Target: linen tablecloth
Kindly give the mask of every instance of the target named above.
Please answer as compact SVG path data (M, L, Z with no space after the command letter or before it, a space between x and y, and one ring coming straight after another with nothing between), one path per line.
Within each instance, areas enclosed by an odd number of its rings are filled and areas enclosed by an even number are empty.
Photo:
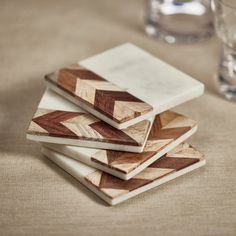
M143 19L145 1L137 0L95 0L46 0L34 1L0 0L0 46L1 64L0 77L1 81L0 92L0 235L113 235L223 235L236 235L236 104L226 101L215 92L214 83L218 65L219 51L219 41L214 37L201 43L186 45L169 45L146 36L144 32ZM199 98L184 104L174 109L199 121L199 130L189 141L206 155L207 164L205 167L138 196L114 207L109 207L100 199L80 184L72 177L56 166L40 154L40 145L26 140L25 132L45 87L43 80L43 75L64 66L125 42L131 42L203 82L206 86L205 94Z

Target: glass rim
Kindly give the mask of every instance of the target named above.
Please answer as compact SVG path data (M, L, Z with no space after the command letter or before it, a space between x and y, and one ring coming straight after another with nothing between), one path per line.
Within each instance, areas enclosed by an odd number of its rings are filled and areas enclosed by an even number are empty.
M214 0L217 1L223 5L230 8L235 9L236 9L236 2L233 6L232 4L227 2L228 1L220 0Z

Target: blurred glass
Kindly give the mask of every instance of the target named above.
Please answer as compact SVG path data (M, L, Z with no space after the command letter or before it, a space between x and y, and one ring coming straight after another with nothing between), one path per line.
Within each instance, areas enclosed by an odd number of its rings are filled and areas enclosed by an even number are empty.
M218 75L217 80L218 78L218 87L220 92L228 99L236 101L236 0L212 0L212 9L214 13L214 19L216 31L218 36L221 40L222 44L221 56Z
M145 20L145 29L147 34L161 39L169 43L177 43L175 42L186 43L199 41L210 37L214 32L212 14L210 0L147 0L147 8Z

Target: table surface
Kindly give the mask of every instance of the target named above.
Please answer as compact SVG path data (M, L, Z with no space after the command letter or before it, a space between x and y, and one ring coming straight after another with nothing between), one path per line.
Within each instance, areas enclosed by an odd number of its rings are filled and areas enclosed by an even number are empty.
M50 1L0 0L0 45L1 65L0 76L1 80L0 95L0 235L145 235L236 235L236 104L226 101L215 92L214 79L216 75L219 55L219 43L216 37L201 43L190 45L168 45L146 36L143 29L143 18L144 2L140 0L95 0L57 0ZM43 80L43 75L62 66L82 59L127 41L132 42L206 84L206 91L203 96L180 106L175 109L199 121L199 130L189 141L206 155L207 163L205 167L169 183L149 191L114 207L110 207L88 190L72 177L56 166L40 154L40 145L26 140L25 132L45 87Z

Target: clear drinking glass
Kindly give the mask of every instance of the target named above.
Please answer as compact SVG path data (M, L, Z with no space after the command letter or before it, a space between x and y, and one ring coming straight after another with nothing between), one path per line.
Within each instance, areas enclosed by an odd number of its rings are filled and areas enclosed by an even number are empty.
M212 0L212 9L214 13L214 19L216 31L219 38L221 39L222 45L221 55L217 81L219 91L228 99L236 101L236 0Z
M147 0L147 8L145 20L145 29L147 34L154 36L163 40L169 43L173 43L180 42L182 43L199 41L209 37L214 33L212 14L210 0Z

